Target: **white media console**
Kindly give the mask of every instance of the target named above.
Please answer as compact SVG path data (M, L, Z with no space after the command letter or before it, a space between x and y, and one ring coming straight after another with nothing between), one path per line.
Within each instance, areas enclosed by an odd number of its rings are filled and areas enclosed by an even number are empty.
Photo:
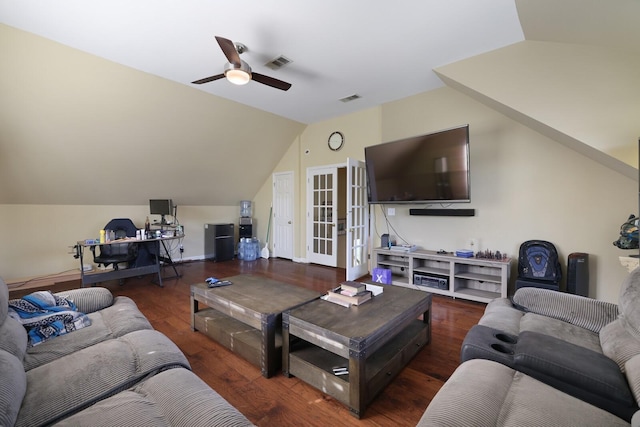
M390 269L392 273L392 284L448 296L482 302L488 302L495 298L507 296L507 289L511 266L511 259L501 260L457 257L451 254L440 254L434 251L418 250L407 252L396 251L385 248L375 248L373 252L373 263L374 267Z

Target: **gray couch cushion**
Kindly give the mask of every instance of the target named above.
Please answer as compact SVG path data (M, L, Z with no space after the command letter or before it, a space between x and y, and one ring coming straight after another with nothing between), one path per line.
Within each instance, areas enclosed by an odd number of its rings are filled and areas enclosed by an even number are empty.
M599 352L595 352L554 337L530 332L522 332L515 347L515 352L513 368L541 381L555 388L608 411L630 422L631 418L638 408L625 377L615 362Z
M477 359L466 362L459 366L451 377L434 397L417 425L421 427L465 427L488 426L523 427L574 427L630 426L627 422L607 412L555 389L524 374L492 361Z
M21 362L15 356L4 351L0 351L0 426L13 426L17 417L20 408L26 391L27 382L25 373Z
M165 371L148 379L128 390L100 402L54 425L57 426L79 426L90 425L94 427L110 427L116 425L149 426L232 427L253 426L244 416L194 374L186 369L177 368Z
M91 313L113 305L114 298L112 293L108 289L99 287L93 287L89 288L83 288L54 293L56 295L65 298L75 303L78 311L85 313Z
M517 290L513 297L513 301L530 312L557 319L591 331L598 334L600 329L617 318L618 314L618 306L611 303L571 294L536 288L526 287Z
M518 335L520 331L520 321L525 312L515 309L511 301L506 298L497 298L488 303L484 313L478 324L514 335Z
M521 320L520 327L520 332L528 331L548 335L597 352L602 353L599 335L589 330L564 321L533 313L526 313Z
M628 383L636 401L640 403L640 355L637 355L629 360L625 365L625 369Z
M622 284L619 299L620 319L625 330L637 340L640 340L640 268L637 268L629 274Z
M26 330L22 324L17 320L11 317L7 316L4 322L0 324L0 349L9 352L22 362L27 348L28 339Z
M617 320L604 327L600 333L600 343L602 348L602 352L608 357L616 362L623 373L626 369L625 363L635 356L640 354L640 341L637 340L625 329L621 320Z
M177 365L189 367L188 361L176 345L165 336L155 330L143 330L130 333L120 338L104 341L33 369L27 372L27 390L15 426L32 426L50 423L84 408L102 399L132 386L147 376Z
M618 363L621 370L626 371L625 363L636 355L640 354L640 267L631 272L622 283L619 298L619 308L620 314L619 319L605 326L600 332L600 343L604 354Z
M104 309L88 314L92 322L91 326L54 338L34 347L30 347L24 357L24 366L27 371L77 351L91 346L106 340L119 337L131 332L139 330L152 329L151 324L138 309L135 303L129 297L115 297L113 305Z

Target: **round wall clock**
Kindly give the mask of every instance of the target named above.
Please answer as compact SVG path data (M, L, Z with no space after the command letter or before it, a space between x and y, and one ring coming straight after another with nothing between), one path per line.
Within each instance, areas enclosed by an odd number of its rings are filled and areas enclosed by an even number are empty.
M331 150L336 151L340 150L343 147L345 138L343 134L338 131L334 131L336 132L331 133L328 139L328 146Z

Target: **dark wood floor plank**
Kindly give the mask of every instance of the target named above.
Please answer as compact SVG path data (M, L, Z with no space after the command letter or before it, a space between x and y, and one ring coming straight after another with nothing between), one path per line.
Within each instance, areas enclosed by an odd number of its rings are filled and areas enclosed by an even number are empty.
M345 270L276 259L260 259L252 262L234 260L217 263L209 261L183 263L178 268L182 275L180 279L166 279L162 288L150 283L151 276L128 279L121 286L117 281L101 283L115 294L132 298L154 327L174 341L187 357L194 372L258 426L379 426L414 426L435 394L459 364L460 347L466 333L480 318L485 308L483 304L434 295L432 313L432 340L373 401L360 421L351 416L348 409L338 401L294 377L286 378L280 373L269 379L262 377L259 369L202 334L190 330L190 285L211 276L222 278L242 274L252 274L321 292L327 291L345 278ZM80 286L78 281L55 285L54 290L62 290ZM18 291L11 294L11 298L21 296Z

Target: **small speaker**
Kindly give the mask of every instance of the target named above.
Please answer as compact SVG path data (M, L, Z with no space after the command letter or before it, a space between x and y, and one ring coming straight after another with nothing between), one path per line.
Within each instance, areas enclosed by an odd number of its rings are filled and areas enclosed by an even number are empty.
M390 247L389 246L389 234L383 234L381 237L381 247L386 248Z
M567 272L567 280L566 291L569 293L588 297L589 289L589 278L588 253L572 253L568 255Z

